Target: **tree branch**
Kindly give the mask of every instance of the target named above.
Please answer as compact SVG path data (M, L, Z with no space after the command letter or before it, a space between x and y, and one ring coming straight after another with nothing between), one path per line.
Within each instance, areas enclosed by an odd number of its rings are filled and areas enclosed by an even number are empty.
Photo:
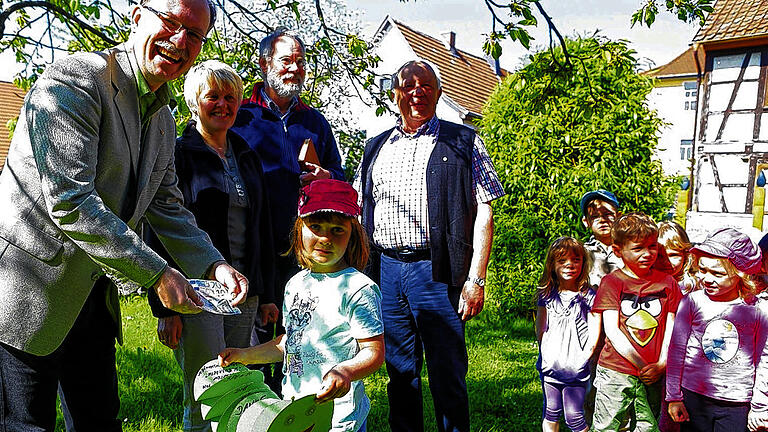
M566 65L571 65L569 52L568 52L565 41L561 34L553 22L550 16L546 12L541 5L539 1L534 1L535 4L540 14L544 17L547 22L550 32L554 32L558 39L562 48L564 54L565 60Z
M14 12L27 8L43 8L47 10L52 11L64 16L78 24L81 27L86 29L109 44L114 45L120 44L101 31L95 28L72 13L54 4L47 1L33 0L30 0L12 4L5 10L0 13L0 34L4 33L6 22Z

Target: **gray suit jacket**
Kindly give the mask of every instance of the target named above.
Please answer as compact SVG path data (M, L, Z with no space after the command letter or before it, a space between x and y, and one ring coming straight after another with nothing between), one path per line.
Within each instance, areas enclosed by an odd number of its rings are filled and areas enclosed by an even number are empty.
M135 76L128 56L133 54L123 45L104 52L75 54L50 65L27 95L0 179L0 342L36 355L47 355L58 347L71 328L96 280L105 274L116 283L131 283L145 286L165 267L166 262L142 242L135 231L141 218L145 217L182 270L191 277L201 277L212 263L222 258L205 233L196 227L193 216L183 207L174 166L175 127L171 112L166 106L154 114L149 124L145 148L141 148L141 127Z

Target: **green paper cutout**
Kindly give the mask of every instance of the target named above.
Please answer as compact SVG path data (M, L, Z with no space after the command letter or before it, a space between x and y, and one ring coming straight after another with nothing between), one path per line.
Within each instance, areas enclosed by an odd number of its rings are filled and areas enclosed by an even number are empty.
M316 395L308 395L297 400L281 400L264 382L263 372L247 369L244 365L237 364L222 369L218 364L218 360L214 359L203 366L197 374L194 385L194 393L201 404L203 418L210 420L212 428L217 432L327 432L331 429L334 405L332 400L321 404L316 401Z
M241 418L245 411L251 406L258 403L265 404L274 399L268 399L264 393L259 393L255 394L249 395L235 404L229 417L225 428L220 426L216 431L219 432L236 431Z
M218 398L233 390L249 383L261 385L264 389L270 390L264 383L264 376L262 372L257 370L248 370L225 376L218 381L214 383L200 394L196 399L203 403L210 399ZM278 398L276 394L273 398ZM207 405L213 405L208 402Z
M294 401L276 400L261 400L250 406L244 411L237 424L237 428L228 427L227 432L327 432L332 428L333 402L331 401L320 404L316 402L316 395L309 395ZM230 418L229 424L233 424L233 418Z
M228 376L246 372L252 372L246 366L239 363L235 363L223 369L219 364L217 359L213 359L203 365L196 375L193 387L193 394L196 400L199 400L200 395L214 384L219 381Z
M321 404L316 402L316 395L312 394L295 401L279 413L277 417L273 420L267 432L304 432L311 428L311 432L327 432L331 429L333 410L334 406L333 401L328 401Z
M221 422L226 422L226 419L219 419L230 405L241 400L251 394L265 394L267 397L271 391L264 391L262 383L248 382L234 388L217 398L212 403L207 411L205 406L201 406L202 415L205 420L215 420ZM277 399L276 397L270 399Z
M290 405L291 401L267 399L254 404L244 411L238 422L235 430L230 429L226 432L266 432L272 423L272 422L284 408Z

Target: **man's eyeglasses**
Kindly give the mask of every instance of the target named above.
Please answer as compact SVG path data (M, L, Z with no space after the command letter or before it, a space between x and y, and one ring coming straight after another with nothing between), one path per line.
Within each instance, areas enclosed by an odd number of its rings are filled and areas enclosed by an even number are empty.
M278 59L278 60L283 67L286 68L295 63L297 67L302 69L306 67L306 62L303 58L299 58L294 61L291 57L286 56Z
M146 5L142 5L141 7L155 14L160 20L164 29L175 34L179 34L182 30L186 30L188 38L194 43L202 45L208 40L204 35L197 31L185 26L180 22L166 14Z

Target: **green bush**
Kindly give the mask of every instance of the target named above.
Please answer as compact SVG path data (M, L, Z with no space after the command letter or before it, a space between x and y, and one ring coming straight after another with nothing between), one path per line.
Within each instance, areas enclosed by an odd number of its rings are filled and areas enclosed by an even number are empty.
M620 200L622 211L643 211L657 219L671 207L674 184L662 174L660 162L651 158L657 143L657 132L662 122L646 103L646 96L652 88L652 80L635 73L633 53L624 43L593 37L566 40L570 61L566 62L562 49L546 50L531 56L529 64L504 80L491 97L484 111L480 131L508 195L494 203L496 229L489 275L488 313L501 322L510 315L526 315L534 306L533 298L547 246L560 235L587 236L580 221L579 197L586 191L601 188L613 191Z

